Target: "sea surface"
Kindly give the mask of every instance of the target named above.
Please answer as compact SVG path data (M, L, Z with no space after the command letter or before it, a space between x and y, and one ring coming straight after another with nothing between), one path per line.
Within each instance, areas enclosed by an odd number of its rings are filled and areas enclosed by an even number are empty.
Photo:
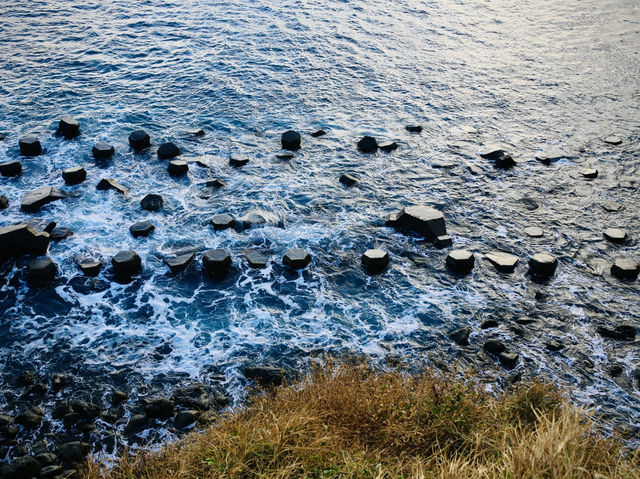
M42 156L22 159L24 173L18 178L0 178L0 192L11 200L9 208L0 212L0 227L38 217L71 229L74 235L50 246L49 255L60 267L56 283L31 287L26 281L27 256L0 267L0 411L14 416L25 407L15 377L30 368L45 382L56 372L73 376L73 396L105 404L114 387L131 392L130 400L191 381L218 382L237 402L250 384L240 372L245 364L271 364L297 370L326 353L400 357L414 364L471 364L488 375L487 386L498 389L518 377L547 379L570 391L575 401L632 430L640 428L640 342L604 339L596 328L640 324L640 282L616 280L608 270L617 256L640 260L640 5L636 0L418 1L93 1L1 1L0 8L0 162L19 158L18 138L37 133L45 151ZM472 250L477 262L471 275L457 276L446 270L444 250L384 225L384 215L418 203L442 209L454 246ZM200 253L186 272L172 276L161 259L183 247L224 248L232 255L233 268L225 280L212 280L202 270ZM60 187L71 196L32 214L19 211L24 192L46 185ZM142 256L143 273L128 284L112 281L110 258L128 248ZM165 140L177 144L191 167L187 177L171 178L155 151ZM207 223L213 215L226 212L237 218L252 212L262 214L268 221L243 231L216 231ZM558 257L558 271L548 282L535 281L527 274L529 257L542 250ZM507 370L481 346L495 336L521 356L514 370ZM359 261L368 248L386 249L392 262L383 275L367 275ZM314 259L304 272L291 272L282 267L283 252L294 247L306 249ZM516 168L499 171L477 153L498 144L516 159ZM278 160L281 133L290 128L302 132L302 147L291 160ZM500 274L482 255L496 249L520 256L513 274ZM393 153L360 154L355 145L364 134L400 145ZM105 266L97 279L83 276L75 261L86 254L103 258ZM54 135L63 114L79 120L82 134L70 142ZM131 152L126 137L137 128L149 132L153 146L141 155ZM88 180L77 187L64 186L61 170L84 165ZM250 270L242 254L256 248L272 258L266 269ZM90 151L98 140L113 144L117 153L108 162L95 162ZM41 431L19 433L19 443L65 427L47 413ZM150 219L157 228L148 238L133 238L127 228L139 219ZM162 194L165 206L158 213L141 210L140 199L148 193ZM95 189L100 178L113 178L130 189L129 196ZM606 242L601 232L610 226L623 228L630 236L622 246ZM120 436L126 417L113 426L101 422L90 437L97 445L104 430ZM448 337L452 330L471 327L470 346L460 347ZM228 165L230 154L246 154L250 163L239 170ZM529 238L522 230L531 224L545 229L542 238ZM361 180L350 189L337 181L346 172ZM585 180L579 172L586 167L599 169L598 179ZM52 406L64 394L49 392L40 401ZM218 177L227 185L215 191L203 182ZM565 347L553 353L544 344L555 340ZM421 134L406 132L405 125L423 125ZM619 146L602 141L611 134L623 140ZM203 128L203 138L186 134L190 128ZM495 319L499 327L481 329L486 319ZM318 128L328 131L322 138L310 137ZM552 158L547 166L535 157Z

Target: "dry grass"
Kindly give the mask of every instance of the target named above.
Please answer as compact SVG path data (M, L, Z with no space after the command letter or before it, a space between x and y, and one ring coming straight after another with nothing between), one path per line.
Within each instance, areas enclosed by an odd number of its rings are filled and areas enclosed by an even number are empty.
M159 452L143 452L134 457L123 456L111 471L96 463L89 464L89 478L123 479L276 478L416 478L490 478L513 479L553 478L640 478L640 452L626 449L617 441L605 438L597 432L590 417L569 405L553 387L535 383L521 386L498 397L486 393L472 380L455 379L426 372L411 376L402 371L380 372L364 364L330 364L315 371L303 382L255 396L246 408L219 418L214 426L165 447Z

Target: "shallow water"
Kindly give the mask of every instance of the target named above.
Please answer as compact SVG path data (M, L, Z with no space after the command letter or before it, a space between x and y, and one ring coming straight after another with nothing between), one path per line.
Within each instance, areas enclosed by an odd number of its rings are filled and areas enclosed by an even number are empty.
M448 362L455 357L507 377L512 374L482 352L483 338L500 337L521 357L515 371L573 388L575 399L631 427L639 427L638 340L622 343L600 337L595 328L623 323L638 326L640 283L612 279L608 268L618 255L639 259L638 232L640 61L640 5L632 0L493 2L463 0L318 2L164 2L153 0L142 2L24 2L5 8L0 20L0 128L0 162L18 157L18 137L36 132L46 154L23 161L24 175L14 179L0 178L0 190L12 204L0 214L0 226L34 218L52 219L75 235L49 248L61 274L53 286L34 288L25 285L25 258L2 266L0 297L0 407L13 415L21 406L13 383L18 372L34 367L44 378L56 372L71 372L80 396L101 399L115 386L139 392L145 383L153 390L195 378L205 382L224 374L223 386L238 399L247 384L238 370L248 361L296 367L324 351L402 355L413 361ZM443 265L447 252L383 226L383 215L410 204L429 204L443 210L454 244L476 252L476 268L468 277L454 277ZM201 272L199 257L184 274L170 276L161 256L186 246L228 249L234 268L226 280L214 282ZM130 284L112 283L108 267L94 280L82 276L74 260L87 253L109 258L121 249L135 249L143 258L144 273ZM278 216L277 222L243 231L215 232L206 224L212 215L226 212L238 217L256 208ZM192 163L188 177L172 179L154 151L162 141L174 141L183 150L182 159L206 162L208 169ZM60 186L73 197L48 205L35 215L20 212L23 193L43 185ZM559 257L558 272L548 283L536 283L526 274L528 257L543 249ZM517 167L508 171L493 170L477 153L487 144L501 144L516 157ZM371 246L388 250L392 265L383 275L370 277L360 268L360 255ZM301 274L284 271L279 258L289 247L304 247L314 257L311 266ZM276 159L281 132L291 127L303 132L303 147L290 162ZM498 248L521 256L514 274L499 274L480 254ZM400 144L394 153L360 154L354 145L364 133ZM53 135L63 113L79 119L82 136L69 142ZM128 148L127 134L140 127L150 133L154 147L137 156ZM267 251L273 260L265 270L249 270L241 254L250 248ZM88 181L76 187L62 187L61 169L79 165L87 168ZM116 156L103 165L93 161L90 148L99 140L115 145ZM94 189L102 177L112 177L132 190L128 197ZM134 239L127 230L133 222L146 217L157 226L149 238ZM622 247L605 242L601 231L612 226L624 228L631 237ZM462 349L447 338L451 330L470 324L472 345ZM166 199L162 212L141 211L139 200L151 191ZM240 170L227 166L230 153L245 153L252 161ZM217 176L228 186L208 193L201 183ZM567 346L561 353L548 352L543 343L557 337ZM535 224L546 230L542 239L527 238L522 229ZM348 189L336 180L348 171L362 180ZM587 182L577 172L586 166L599 169L599 178ZM547 167L534 159L536 154L561 157ZM203 128L207 134L198 140L184 133L191 127ZM481 330L481 321L495 317L500 328ZM600 207L607 200L623 205L615 214ZM611 133L623 138L619 147L601 141ZM405 132L407 123L424 125L421 135ZM520 199L532 197L540 206L531 212ZM612 365L621 364L624 372L615 379L608 373ZM329 134L316 140L308 135L321 127ZM471 175L468 165L482 166L484 174ZM531 325L516 323L525 317L537 320ZM432 168L442 162L454 163L452 168Z

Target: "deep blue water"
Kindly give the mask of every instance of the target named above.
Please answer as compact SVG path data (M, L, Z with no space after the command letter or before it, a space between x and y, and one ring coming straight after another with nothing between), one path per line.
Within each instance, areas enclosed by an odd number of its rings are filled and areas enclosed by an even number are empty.
M14 415L19 407L13 382L18 371L33 367L45 378L56 372L71 372L82 393L101 401L114 386L142 393L141 384L168 389L187 378L210 381L211 374L224 375L224 386L238 399L246 383L238 369L248 361L273 363L295 368L326 351L400 355L414 362L471 362L492 377L541 377L571 388L577 401L632 427L639 427L638 341L619 342L596 335L596 327L639 323L639 283L613 279L608 269L618 255L640 260L638 207L640 180L640 5L632 0L489 2L471 0L312 2L201 1L5 2L0 17L0 133L0 162L19 157L18 138L28 133L37 133L46 151L40 158L23 159L24 175L14 179L0 178L0 193L10 198L10 208L0 212L0 227L34 217L54 220L75 234L49 248L61 275L52 287L28 287L24 272L27 258L5 264L0 272L0 408ZM462 278L451 275L443 264L447 252L383 226L382 216L410 204L428 204L443 210L454 244L476 253L474 273ZM229 278L217 283L202 273L199 256L187 272L171 277L161 258L180 246L228 249L235 263ZM82 276L74 260L84 254L100 255L106 262L121 249L135 249L143 258L144 274L128 285L112 283L107 267L95 281ZM257 209L276 215L279 221L242 232L216 232L206 223L217 212L240 216ZM19 211L23 193L43 185L59 186L73 196L32 215ZM172 179L154 151L163 141L175 141L187 161L200 160L211 168L192 165L188 177ZM560 260L553 280L540 284L526 275L528 258L537 251L550 251ZM481 350L487 337L500 337L521 357L515 371L507 371ZM383 275L370 277L360 268L360 255L371 246L388 250L392 265ZM488 144L503 144L519 164L510 171L493 170L477 153ZM314 259L301 275L283 270L280 257L289 247L305 247ZM303 132L303 147L290 162L276 159L281 132L291 128ZM494 248L521 256L514 274L500 274L481 256ZM355 145L364 133L400 144L394 153L360 154ZM54 135L59 118L66 113L80 120L81 137L68 142ZM141 128L150 133L154 147L135 156L126 142L129 132ZM249 270L241 254L253 248L267 251L273 260L265 270ZM76 187L63 187L60 171L80 164L88 171L88 181ZM96 164L90 150L98 140L114 144L117 153L107 164ZM102 177L112 177L132 190L127 198L94 188ZM631 237L622 247L605 242L601 231L610 226L625 228ZM150 238L132 238L127 227L146 217L157 226ZM141 211L139 200L151 191L166 199L162 212ZM462 349L447 338L451 330L471 325L471 346ZM252 161L240 170L227 166L230 153L246 154ZM228 186L207 194L202 182L220 176ZM336 180L347 171L360 178L359 185L347 189ZM527 238L522 229L535 224L546 230L542 239ZM587 182L577 172L586 166L599 169L599 178ZM543 344L553 338L564 341L565 350L551 353ZM533 159L537 154L561 157L548 167ZM405 132L407 123L424 125L421 135ZM624 141L617 147L601 141L613 133ZM530 196L540 207L530 212L520 200ZM207 134L198 140L184 133L195 126ZM480 323L492 317L501 325L482 331ZM600 206L610 200L622 205L614 214ZM321 127L329 134L316 140L308 135ZM484 174L471 175L468 165L482 166ZM611 366L622 365L623 373L613 378ZM447 161L453 168L433 168Z

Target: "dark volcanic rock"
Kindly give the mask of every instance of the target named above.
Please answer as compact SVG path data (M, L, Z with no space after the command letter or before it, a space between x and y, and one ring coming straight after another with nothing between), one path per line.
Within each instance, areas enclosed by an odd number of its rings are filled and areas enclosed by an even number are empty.
M42 148L40 143L38 139L35 135L27 135L19 140L19 146L21 155L26 156L31 156L31 157L40 155L42 152Z
M9 204L9 200L6 196L2 195L0 195L0 210L2 210L8 208ZM0 261L1 263L1 259Z
M78 441L74 441L63 444L60 448L58 452L59 457L65 461L70 463L82 461L88 454L90 452L91 448L90 444L84 442Z
M101 179L97 185L97 190L105 190L112 189L124 195L128 194L128 189L111 178L105 178Z
M249 251L245 253L245 257L250 267L255 269L259 269L264 268L268 264L269 258L265 255L259 251Z
M40 463L32 456L24 456L15 459L15 460L8 464L4 464L0 470L0 478L5 479L30 479L36 477L40 477L41 469Z
M506 273L512 273L515 269L518 262L518 257L514 255L503 252L496 251L485 254L485 256L495 267L499 272Z
M555 272L558 263L557 258L545 252L535 253L529 262L529 266L532 273L537 276L552 276Z
M212 249L205 251L203 257L203 263L207 273L213 276L224 276L228 271L232 262L230 255L224 249Z
M511 369L515 367L519 358L519 354L515 353L502 352L498 354L498 358L501 364L507 369Z
M604 237L609 241L613 243L620 244L624 243L627 237L627 233L621 229L615 228L607 228L603 233Z
M132 416L131 416L123 432L127 435L133 435L143 431L150 427L149 419L146 415L142 414L137 414Z
M44 205L54 201L66 198L66 194L57 188L45 186L29 192L24 195L20 210L27 212L37 212Z
M28 277L30 281L51 281L55 279L57 275L57 267L51 258L38 258L29 262L27 266Z
M234 218L230 215L225 213L226 214L218 214L211 218L210 223L216 231L235 227L235 222Z
M170 269L173 274L178 273L186 269L195 257L195 253L186 253L184 254L178 255L171 257L165 257L163 260Z
M494 162L494 167L498 168L507 169L515 166L515 162L511 156L501 149L494 149L490 148L486 151L479 154L481 157L490 161Z
M434 242L434 246L439 249L442 249L449 246L452 246L452 238L448 235L441 235L436 238Z
M116 152L113 146L105 142L98 142L93 146L92 151L93 157L97 160L102 160L110 158Z
M312 137L317 138L325 135L328 133L324 130L320 129L311 134Z
M462 327L450 333L449 337L457 344L461 346L465 346L469 345L469 337L471 333L471 327Z
M84 401L74 401L70 403L72 409L79 417L81 419L89 420L94 419L100 415L101 409L98 405Z
M26 386L31 385L35 383L37 379L37 373L32 370L25 370L17 377L16 381L16 385L21 386Z
M167 142L160 145L157 151L158 158L163 160L170 159L174 158L180 155L180 150L173 142Z
M112 263L114 271L116 275L127 276L138 274L142 271L142 265L140 256L134 250L126 250L118 252L112 259Z
M454 250L449 253L446 258L446 264L448 268L455 272L464 274L468 273L473 269L475 261L474 255L470 251L463 249L457 249L459 250Z
M80 183L84 181L87 175L85 169L82 167L75 167L66 169L62 173L62 177L67 185L75 185Z
M143 220L137 222L130 226L129 230L131 234L135 237L145 237L150 236L151 232L155 230L155 226L148 220Z
M192 384L175 390L171 398L175 403L188 408L203 411L208 410L211 406L211 400L209 395L202 386L195 384Z
M340 183L341 183L347 186L352 186L357 183L358 183L358 179L355 177L349 174L343 174L339 179Z
M381 150L387 152L395 151L398 147L398 145L395 141L391 143L379 146L380 151Z
M497 355L507 350L505 346L500 340L494 339L488 339L484 345L484 349L489 353Z
M408 132L417 133L419 133L423 131L423 127L419 125L408 125L404 127Z
M59 226L61 227L57 227L50 233L50 237L52 241L57 241L55 242L61 241L73 235L73 233L69 228Z
M147 401L144 408L147 416L151 418L167 419L173 416L174 410L175 405L173 401L167 398L155 398Z
M65 116L59 121L57 133L67 139L71 139L76 137L79 133L79 122L73 118L69 116Z
M35 429L39 427L43 420L44 414L42 409L39 405L32 408L18 415L15 419L15 423L31 429Z
M16 161L7 161L0 164L0 174L5 177L14 177L20 175L22 172L22 165L20 161L14 160Z
M481 324L481 329L489 329L494 328L499 326L499 323L493 319L485 319Z
M188 410L186 411L180 411L176 416L174 422L174 427L177 429L181 429L193 424L197 421L198 415L198 411Z
M189 167L187 162L182 160L171 160L168 165L168 171L171 176L176 177L184 175L189 172Z
M281 144L283 149L295 151L300 149L301 143L301 135L297 131L289 130L282 134L281 139Z
M143 130L134 130L129 136L129 143L132 149L138 151L147 148L151 145L149 135Z
M162 208L164 202L162 196L155 194L147 194L140 202L142 209L150 211L156 211Z
M235 154L232 154L229 159L229 164L234 167L238 168L244 166L249 163L249 159L248 157Z
M236 229L242 230L261 225L268 225L282 227L282 221L278 216L271 212L260 209L252 209L242 216L236 219Z
M371 153L375 152L379 148L377 140L373 137L369 136L364 136L358 143L358 147L361 152L367 153Z
M254 366L248 366L243 369L244 376L260 385L264 387L272 387L281 385L285 377L285 373L283 369L267 365L258 365Z
M205 185L206 187L217 188L221 188L227 185L226 184L226 183L220 179L218 178L214 178L216 179L206 181Z
M635 328L630 325L620 325L613 328L606 327L602 326L597 328L597 331L601 336L612 339L630 341L635 339L636 333Z
M82 260L78 263L79 267L84 274L88 276L93 277L97 276L100 272L102 267L102 261Z
M388 266L389 262L389 257L388 253L379 249L369 249L362 255L361 260L362 264L369 273L380 273Z
M419 205L415 206L406 207L396 216L395 225L400 228L413 231L421 235L428 241L434 241L437 237L447 235L444 217L443 213L431 207Z
M275 157L281 160L290 160L294 158L294 154L292 153L277 153Z
M12 257L17 257L26 254L43 255L47 252L50 240L50 235L46 232L38 232L31 226L21 222L20 224L7 226L0 228L0 264Z
M626 279L633 280L637 278L640 270L639 264L635 261L631 259L627 258L617 258L612 266L610 270L613 275L620 279Z
M286 252L283 258L283 263L287 266L291 268L296 270L305 268L311 261L311 256L307 252L302 249L291 249Z
M113 406L116 406L125 401L129 398L129 396L126 392L119 390L114 390L111 396L111 402Z
M197 128L192 128L186 131L186 135L193 136L200 138L205 136L205 132L203 129L199 128L195 127Z

